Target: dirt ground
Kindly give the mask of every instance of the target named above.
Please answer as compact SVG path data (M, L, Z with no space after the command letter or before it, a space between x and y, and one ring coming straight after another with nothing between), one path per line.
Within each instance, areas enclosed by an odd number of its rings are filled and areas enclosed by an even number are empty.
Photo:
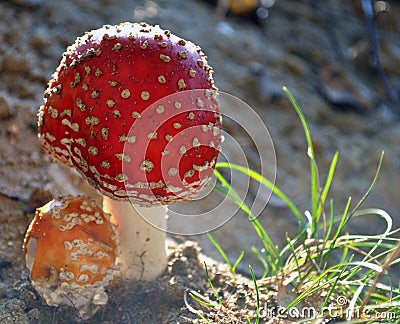
M193 0L130 1L126 0L5 0L0 2L0 312L0 323L70 323L79 320L73 310L67 307L53 308L45 306L30 284L21 249L24 234L36 207L61 194L80 192L80 178L52 162L42 149L37 138L37 111L42 102L47 82L57 66L66 47L87 30L125 21L145 21L156 24L194 42L202 47L215 71L214 76L220 90L234 95L248 103L263 120L273 140L277 161L277 185L304 209L308 209L309 177L304 135L296 115L280 89L284 84L293 92L309 121L321 173L325 177L333 154L339 150L340 158L331 194L339 214L350 195L355 203L366 191L374 175L381 151L385 151L385 158L377 186L365 206L383 208L391 215L396 226L400 225L399 175L400 167L400 107L390 101L385 87L368 60L368 36L365 18L359 8L347 0L338 5L336 1L278 0L269 11L268 18L258 26L246 19L230 15L223 21L217 19L214 7L205 1ZM91 321L107 323L192 323L199 319L185 307L184 296L187 289L202 292L209 289L202 260L206 259L210 271L223 290L234 289L232 279L224 266L213 261L222 259L204 234L189 237L199 243L203 254L190 244L181 243L187 238L180 236L173 236L180 244L171 243L169 268L164 276L150 285L121 285L115 282L109 289L109 304L99 311ZM393 89L400 90L400 7L397 1L389 1L391 10L383 10L377 18L383 68ZM250 262L259 275L261 268L251 252L251 246L262 247L246 216L239 214L214 231L214 236L226 250L228 257L234 259L244 250L247 254L237 270L246 276ZM276 243L283 244L286 233L293 234L298 225L287 208L274 199L258 218ZM353 231L378 233L384 224L372 215L366 222L350 224ZM251 141L228 122L225 130L240 141L244 148L251 148ZM257 168L256 151L248 155L250 165ZM251 286L249 279L240 276L242 291Z

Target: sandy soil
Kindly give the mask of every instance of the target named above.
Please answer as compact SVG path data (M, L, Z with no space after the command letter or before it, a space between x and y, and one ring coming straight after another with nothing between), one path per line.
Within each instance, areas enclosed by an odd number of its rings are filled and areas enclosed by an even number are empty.
M383 208L391 214L395 224L400 225L400 201L398 197L400 185L400 134L399 119L391 109L384 87L368 64L366 53L368 35L361 15L348 3L339 5L332 0L318 6L316 1L278 0L265 22L258 27L247 20L231 16L223 22L217 20L212 6L200 0L181 1L75 0L9 0L0 2L0 278L0 323L69 323L78 320L74 311L65 307L55 309L44 305L30 284L23 260L21 246L25 231L37 206L47 202L54 195L79 192L81 181L78 176L53 163L41 148L36 136L36 116L48 80L57 66L65 48L87 30L124 21L142 21L157 24L199 44L208 55L210 65L214 66L216 83L221 91L233 94L248 103L265 123L273 139L277 160L277 184L304 209L308 208L308 164L303 133L294 111L279 89L284 83L292 90L309 120L321 172L324 176L335 151L341 152L332 194L339 212L350 195L355 202L362 196L372 180L381 151L385 150L385 159L377 186L366 205ZM168 271L160 280L148 286L114 284L110 289L110 303L96 314L92 322L127 323L194 322L198 317L188 311L183 299L187 288L202 292L208 289L202 258L206 258L212 273L226 282L226 291L235 288L225 268L208 258L221 259L204 234L189 237L199 243L207 257L200 257L185 245L172 245ZM232 260L244 249L247 255L238 270L248 276L248 263L252 263L258 274L261 268L250 250L251 246L262 247L246 216L239 213L227 223L213 232ZM382 62L393 88L400 89L399 27L397 23L400 12L398 3L392 3L392 9L379 20L379 31L382 47ZM282 244L286 233L294 234L297 224L287 208L272 199L272 204L260 214L259 219L277 243ZM248 155L250 165L257 169L257 152L252 151L251 140L228 121L225 126L228 133L239 140ZM361 224L351 224L353 230L374 233L384 224L378 219L371 217ZM244 284L242 288L251 283L244 277L240 277ZM332 97L332 93L339 93L339 97ZM270 166L272 175L276 167Z

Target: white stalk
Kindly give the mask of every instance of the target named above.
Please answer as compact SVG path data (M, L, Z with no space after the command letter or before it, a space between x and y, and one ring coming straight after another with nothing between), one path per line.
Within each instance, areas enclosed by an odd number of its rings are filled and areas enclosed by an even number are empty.
M166 249L165 245L166 235L166 219L167 209L165 206L147 207L134 206L128 201L118 201L103 195L103 207L104 211L111 214L111 221L118 226L119 242L119 256L117 259L117 264L120 272L123 279L151 281L159 277L165 270L167 263Z

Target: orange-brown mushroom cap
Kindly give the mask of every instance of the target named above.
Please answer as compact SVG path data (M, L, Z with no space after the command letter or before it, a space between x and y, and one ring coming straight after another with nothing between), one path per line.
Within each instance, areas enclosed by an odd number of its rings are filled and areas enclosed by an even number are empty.
M30 277L34 286L50 306L55 306L62 304L71 304L75 305L90 303L96 294L103 293L104 288L112 278L117 254L117 236L115 227L110 221L110 215L106 213L91 199L84 197L77 197L67 196L51 201L43 207L37 209L35 216L27 231L23 246L26 264L30 271ZM92 291L85 296L86 301L75 302L75 295L81 295L84 289Z

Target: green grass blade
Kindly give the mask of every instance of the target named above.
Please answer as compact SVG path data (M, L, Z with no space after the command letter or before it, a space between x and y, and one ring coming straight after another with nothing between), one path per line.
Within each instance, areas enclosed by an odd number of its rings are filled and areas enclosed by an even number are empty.
M188 303L187 298L187 290L186 290L183 297L185 305L188 310L194 314L195 314L205 323L210 323L204 316L201 311L194 308ZM213 308L217 306L219 306L215 304L206 302L205 301L198 298L192 293L188 293L191 298L202 306L212 307Z
M343 273L346 269L348 267L344 266L343 266L338 275L335 275L336 278L335 279L323 303L321 308L323 309L328 303L331 297L335 290L340 278L342 277Z
M214 246L220 254L225 262L229 267L231 269L232 269L232 265L230 261L222 247L220 245L214 238L211 234L212 233L207 233L209 239Z
M303 276L301 271L301 267L299 261L294 247L290 239L288 237L287 239L287 245L290 247L291 255L294 259L296 264L296 267L298 271L298 275L299 281L301 281Z
M236 261L231 268L232 270L230 271L234 274L236 274L236 269L238 265L239 265L243 258L245 253L243 250L239 256Z
M214 170L214 174L215 174L217 178L227 190L227 194L228 198L238 205L248 216L251 223L259 236L260 237L265 249L268 253L272 269L276 272L283 266L283 262L278 249L273 243L272 241L261 224L253 214L252 212L231 186L225 178L221 174L218 170ZM228 168L231 164L226 164Z
M248 215L250 215L251 211L244 202L244 201L236 192L230 185L228 181L224 178L220 172L214 169L214 173L223 186L223 188L216 185L215 186L218 190L227 195L228 198L233 202Z
M332 242L331 246L335 246L333 245L337 242L336 241L343 230L347 222L347 217L351 202L351 197L349 197L343 214L341 218L341 220L337 230L332 240Z
M287 205L295 216L297 217L300 222L304 222L304 218L301 212L289 198L277 187L270 181L257 172L255 171L239 165L226 162L218 162L216 165L216 171L219 173L217 170L219 168L225 168L234 170L242 173L249 176L263 185L269 189Z
M372 191L375 186L380 173L380 171L383 161L384 155L384 151L382 151L378 164L378 166L374 177L370 186L364 195L357 204L351 212L350 215L352 215L357 211L367 198Z
M333 228L335 222L334 207L333 200L331 200L330 203L330 215L329 222L325 237L324 238L324 247L330 238Z
M295 110L301 122L306 138L308 148L307 149L307 154L310 159L311 186L311 192L312 214L314 218L316 218L317 212L318 200L319 202L318 174L316 165L313 145L311 136L309 128L304 115L296 100L288 89L285 85L282 89L283 89Z
M217 304L210 302L206 302L203 300L202 300L195 296L191 293L189 293L189 296L195 301L201 305L209 307L213 307L214 308L218 306Z
M317 217L315 221L318 222L328 193L331 185L332 183L333 178L337 163L339 154L340 153L336 152L331 162L326 182L321 194L318 206L317 213Z
M213 284L209 275L208 268L206 262L204 262L205 269L206 273L207 280L209 284L210 288L211 288L214 295L220 306L221 308L222 306L222 301L220 297Z
M256 324L258 324L260 319L260 295L257 282L253 269L251 265L249 265L249 268L253 282L254 282L256 293Z
M252 247L252 251L257 258L260 262L262 265L264 269L264 274L263 272L262 278L266 278L269 275L270 271L270 267L266 257L265 257L262 255L260 253L255 247Z

